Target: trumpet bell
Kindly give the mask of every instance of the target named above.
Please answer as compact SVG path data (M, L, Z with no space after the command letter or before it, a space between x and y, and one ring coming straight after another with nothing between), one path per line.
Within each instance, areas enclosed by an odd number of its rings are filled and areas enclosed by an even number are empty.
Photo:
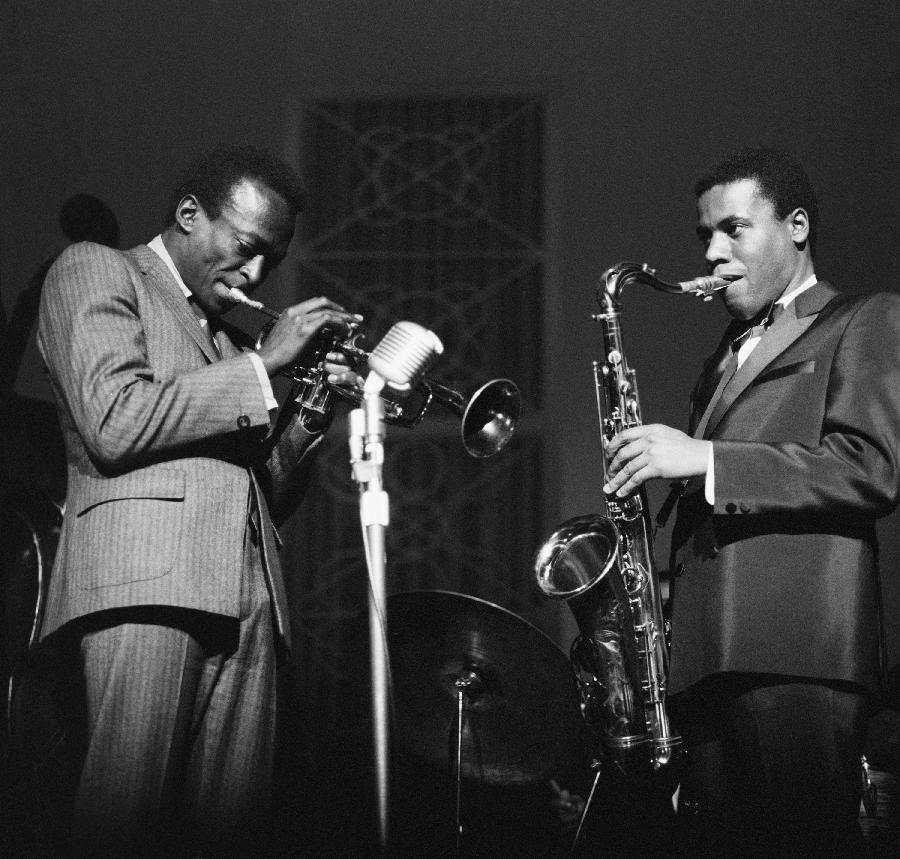
M461 413L460 430L463 444L467 452L475 458L486 458L498 453L509 441L513 434L520 416L521 399L518 387L509 379L495 379L484 384L473 393Z

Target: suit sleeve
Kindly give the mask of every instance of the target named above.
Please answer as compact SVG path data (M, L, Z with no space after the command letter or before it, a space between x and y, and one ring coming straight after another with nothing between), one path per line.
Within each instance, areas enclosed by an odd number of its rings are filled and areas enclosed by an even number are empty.
M830 370L818 445L782 442L715 440L715 514L771 514L800 517L825 515L874 517L888 514L896 505L900 488L900 463L897 444L900 437L900 296L877 293L856 306L839 339Z
M311 468L315 457L310 455L317 450L323 437L322 433L311 434L302 427L296 414L292 413L284 429L279 435L266 463L268 478L266 488L271 516L276 526L280 526L297 508L311 482ZM290 402L284 407L293 412Z
M243 355L176 373L158 374L149 362L143 309L134 282L139 276L120 252L86 242L66 249L49 272L42 295L38 343L57 393L98 469L118 472L177 455L204 455L202 444L229 434L265 433L270 420L251 359ZM168 316L154 320L153 324L171 327L174 345L179 321Z

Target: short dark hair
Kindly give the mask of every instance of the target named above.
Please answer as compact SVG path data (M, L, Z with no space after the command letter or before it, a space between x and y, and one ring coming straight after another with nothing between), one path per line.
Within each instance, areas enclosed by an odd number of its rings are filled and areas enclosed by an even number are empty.
M305 206L305 192L300 178L290 165L270 151L253 145L240 143L221 145L203 154L190 165L173 191L166 214L165 227L174 224L176 211L179 203L187 195L194 195L212 220L218 217L234 186L244 179L257 180L283 198L297 215Z
M753 178L758 184L762 196L772 202L777 217L782 220L797 208L805 209L809 222L809 243L811 255L815 253L819 221L817 198L812 185L803 167L785 150L762 148L745 148L731 154L696 182L693 190L697 200L712 187Z

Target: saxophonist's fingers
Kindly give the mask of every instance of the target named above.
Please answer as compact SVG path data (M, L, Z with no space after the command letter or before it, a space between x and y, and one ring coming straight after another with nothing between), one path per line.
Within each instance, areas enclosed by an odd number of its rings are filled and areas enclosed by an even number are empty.
M615 473L602 488L606 495L615 493L619 497L623 497L636 489L644 482L654 476L651 472L648 455L641 451L636 451L632 458L628 458L629 446L625 446L620 453L624 455L622 464L615 469Z
M631 461L641 454L644 448L641 436L626 437L624 432L612 440L607 449L607 455L611 458L607 467L608 475L613 476L617 474Z
M630 443L636 442L646 437L656 429L657 425L652 424L650 425L640 425L627 428L622 430L606 443L607 456L612 457L624 447Z

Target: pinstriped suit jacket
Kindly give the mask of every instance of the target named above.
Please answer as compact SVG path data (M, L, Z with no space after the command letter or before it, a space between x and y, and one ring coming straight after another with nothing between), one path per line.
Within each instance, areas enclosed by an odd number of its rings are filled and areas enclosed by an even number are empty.
M44 638L71 620L100 610L139 605L168 605L238 616L244 539L250 503L255 500L261 517L264 557L280 633L289 644L288 613L270 509L285 509L284 493L317 441L292 418L277 439L270 431L270 419L253 363L224 331L216 335L220 359L164 263L145 245L124 253L88 242L64 250L49 272L42 294L38 341L57 400L68 460L68 488L65 517L50 586L43 632Z

